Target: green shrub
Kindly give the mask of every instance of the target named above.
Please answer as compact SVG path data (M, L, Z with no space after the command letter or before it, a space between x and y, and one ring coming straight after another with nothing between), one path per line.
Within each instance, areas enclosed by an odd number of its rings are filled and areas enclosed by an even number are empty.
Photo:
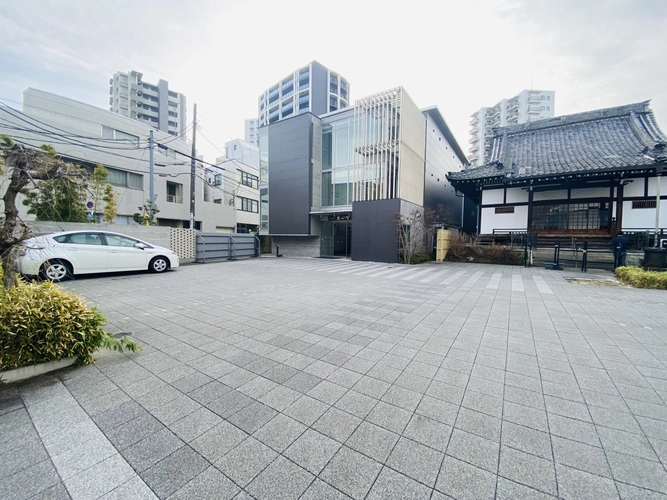
M81 298L49 282L21 283L0 295L0 371L7 370L68 357L78 357L78 364L88 364L94 362L93 353L100 348L122 351L124 347L130 351L142 350L137 343L127 338L117 339L102 329L107 320L95 309L89 310Z
M431 259L431 258L428 254L422 253L416 253L411 256L411 260L410 263L413 264L418 264L432 260Z
M623 282L632 286L639 288L656 289L667 290L667 272L646 271L638 267L618 267L615 271L616 276Z

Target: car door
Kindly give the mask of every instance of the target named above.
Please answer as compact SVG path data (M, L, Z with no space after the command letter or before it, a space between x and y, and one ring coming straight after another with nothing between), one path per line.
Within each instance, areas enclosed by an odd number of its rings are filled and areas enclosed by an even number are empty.
M107 269L107 248L104 243L99 232L81 232L79 233L72 233L64 240L62 248L63 248L67 259L72 263L75 274L80 273L90 273L105 272Z
M145 249L135 247L139 241L129 237L115 234L104 233L104 235L108 249L108 267L110 271L135 270L142 270L148 268L148 255Z

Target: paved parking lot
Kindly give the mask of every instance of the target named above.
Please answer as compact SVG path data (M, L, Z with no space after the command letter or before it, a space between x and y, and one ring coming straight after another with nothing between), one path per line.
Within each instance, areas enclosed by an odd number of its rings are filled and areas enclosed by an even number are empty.
M102 355L95 365L66 371L0 389L0 498L209 498L213 499L464 498L546 499L663 498L667 488L667 292L568 283L561 272L476 264L405 266L322 260L261 258L256 260L187 266L164 275L132 275L78 280L65 285L101 309L114 332L130 332L143 346L143 353Z

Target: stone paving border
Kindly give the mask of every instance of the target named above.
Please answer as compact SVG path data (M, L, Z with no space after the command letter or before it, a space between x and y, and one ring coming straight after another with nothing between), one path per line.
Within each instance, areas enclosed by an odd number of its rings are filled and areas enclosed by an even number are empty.
M130 331L145 348L140 354L104 354L94 366L66 370L0 389L0 498L307 498L660 498L667 490L667 292L577 285L563 279L569 274L537 269L471 264L407 266L308 259L263 259L250 261L191 266L163 275L132 275L78 280L65 285L103 310L113 332Z

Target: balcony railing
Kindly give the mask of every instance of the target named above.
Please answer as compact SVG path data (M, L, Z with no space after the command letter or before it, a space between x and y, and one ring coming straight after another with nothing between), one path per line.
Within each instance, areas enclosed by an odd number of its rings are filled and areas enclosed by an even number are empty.
M179 195L171 195L167 194L166 199L167 202L174 203L178 203L182 204L183 202L183 197Z

